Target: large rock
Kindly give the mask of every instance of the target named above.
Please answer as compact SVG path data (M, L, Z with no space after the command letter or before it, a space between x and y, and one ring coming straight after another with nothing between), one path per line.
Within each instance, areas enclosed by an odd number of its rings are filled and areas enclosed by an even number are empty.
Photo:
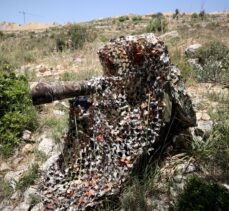
M56 149L56 145L54 141L52 140L54 139L49 138L45 135L42 135L39 140L40 142L38 146L38 150L44 153L48 156L50 157L55 150Z
M41 188L44 199L44 205L46 209L81 210L98 206L102 203L103 199L119 193L128 180L133 169L137 164L144 153L152 153L156 147L166 144L166 138L170 135L168 131L176 131L180 128L187 128L196 124L196 119L190 98L186 93L180 74L180 70L171 64L165 44L152 34L143 34L145 35L121 37L110 42L98 51L105 77L94 78L87 82L88 88L96 91L88 97L79 97L70 101L69 128L62 153L58 158L54 157L53 162L45 174L45 180Z
M172 31L168 32L160 36L160 39L164 40L169 39L180 38L180 36L178 32L176 31Z

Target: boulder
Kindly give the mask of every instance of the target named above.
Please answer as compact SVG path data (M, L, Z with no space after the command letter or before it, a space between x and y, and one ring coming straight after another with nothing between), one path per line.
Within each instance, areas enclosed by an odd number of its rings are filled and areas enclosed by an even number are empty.
M178 32L176 31L170 31L172 32L168 32L160 36L159 38L163 40L169 39L180 38L180 36Z
M55 149L55 145L54 141L50 138L49 139L46 135L42 135L39 140L38 150L46 154L46 155L50 157Z
M198 49L202 47L202 45L198 43L194 44L193 44L186 48L185 50L185 54L188 56L193 56Z

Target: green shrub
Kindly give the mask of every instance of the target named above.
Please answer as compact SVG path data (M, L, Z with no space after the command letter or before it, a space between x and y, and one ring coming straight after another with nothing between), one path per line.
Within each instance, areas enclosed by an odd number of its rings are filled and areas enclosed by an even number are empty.
M162 15L157 15L156 17L151 20L146 29L147 32L165 32L167 29L167 22L164 16Z
M142 17L138 15L139 16L133 16L132 19L133 22L138 22L142 20Z
M202 179L201 179L197 177L191 177L188 181L183 192L179 197L176 210L181 211L203 211L210 210L208 211L224 210L228 210L229 204L229 191L225 188L214 183L208 183Z
M196 13L192 13L191 18L193 19L197 19L198 18L198 14Z
M130 19L129 18L128 16L121 16L118 18L119 22L124 22Z
M69 36L73 46L71 46L75 49L82 48L85 42L91 42L95 40L97 36L97 34L93 31L86 27L81 26L76 24L72 24L74 25L71 25L68 31L68 36Z
M26 78L23 76L16 76L12 68L9 64L5 63L0 66L0 153L4 156L9 156L13 153L13 148L19 144L21 135L24 129L29 129L31 130L35 128L36 124L36 113L34 108L32 105L31 98L29 94L28 84Z
M198 50L196 54L194 55L198 60L203 69L202 70L198 70L196 71L199 81L204 82L212 82L225 83L223 84L229 83L229 48L225 45L222 43L218 41L213 41L206 44L199 49Z
M19 190L24 191L30 186L34 184L36 179L38 179L40 174L39 169L39 165L37 164L35 164L31 166L28 171L24 173L24 174L17 183L16 186L17 189Z

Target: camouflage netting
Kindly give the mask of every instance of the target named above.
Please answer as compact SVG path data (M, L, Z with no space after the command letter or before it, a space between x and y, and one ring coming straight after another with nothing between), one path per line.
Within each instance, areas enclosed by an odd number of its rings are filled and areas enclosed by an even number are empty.
M52 210L56 209L61 210L84 210L88 208L97 206L102 202L104 198L119 193L124 184L128 179L132 170L138 159L144 152L150 152L154 150L155 144L161 141L160 136L162 128L171 121L172 112L176 114L174 118L184 127L195 126L195 116L190 99L184 91L184 86L179 71L170 61L167 50L163 42L159 40L152 34L145 34L140 36L133 36L121 37L111 41L102 48L98 52L104 71L104 77L92 79L88 81L89 86L95 87L96 92L90 96L86 97L81 97L70 101L70 112L69 129L65 143L63 154L59 157L58 161L53 164L48 171L42 188L44 199L44 204L46 208Z

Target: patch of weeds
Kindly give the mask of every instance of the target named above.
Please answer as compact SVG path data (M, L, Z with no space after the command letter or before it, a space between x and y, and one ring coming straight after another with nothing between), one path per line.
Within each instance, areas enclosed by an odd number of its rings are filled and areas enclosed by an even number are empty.
M207 91L206 96L209 100L217 102L223 104L229 104L229 94L219 93L217 93L213 91L209 92L208 93Z
M212 112L212 111L211 107L208 111L208 112L211 117L211 119L212 119L216 122L223 122L228 121L229 117L229 112L227 108L221 107L217 109L217 112Z
M120 197L120 199L121 207L125 210L147 211L152 209L147 203L147 197L148 193L152 193L152 192L155 188L154 183L156 179L159 175L158 161L157 159L153 162L152 163L148 160L151 160L148 155L144 155L139 163L137 163L130 179L129 182Z
M217 41L213 41L208 43L207 43L200 48L195 54L194 57L197 58L202 68L201 70L197 69L196 72L199 81L204 82L215 82L224 84L228 84L229 82L229 49L224 43Z
M28 171L23 174L23 175L17 183L16 185L16 189L21 191L25 191L27 188L35 183L36 179L38 179L40 175L39 169L39 165L37 164L33 164L29 169Z
M1 186L0 184L0 201L4 200L2 199L6 199L8 198L12 195L13 191L13 189L10 185L9 182L5 182L2 178L0 181Z
M54 139L56 143L59 143L65 131L65 129L67 126L68 117L65 113L65 115L58 117L54 116L50 116L43 120L42 127L49 129L50 129L52 138Z
M47 156L44 152L40 151L37 149L35 149L34 152L35 157L37 162L42 162L42 163L47 160L48 157Z
M37 81L37 77L36 72L34 69L26 69L24 72L24 76L26 77L27 81L31 82L36 81Z
M101 34L99 37L99 40L104 43L108 42L109 40L105 35Z
M41 196L40 196L36 194L31 194L29 195L30 203L33 207L34 206L42 201L42 200Z
M229 191L225 188L217 184L213 183L208 183L204 180L195 176L191 177L190 177L185 187L183 192L180 195L176 206L176 210L179 211L190 211L197 210L195 211L216 210L228 210L229 204Z
M212 132L209 137L205 140L193 140L192 145L191 153L201 164L205 166L214 178L214 176L224 179L227 177L229 169L228 165L229 161L229 125L225 123L219 123L214 126L214 127Z
M179 50L174 50L176 51L171 52L171 58L173 63L181 70L181 74L185 82L188 81L186 82L194 81L194 77L195 77L193 73L193 69L189 63L188 63L187 59L183 56Z
M122 208L125 210L131 210L142 211L147 210L146 195L145 196L146 190L144 184L141 183L138 179L134 179L132 185L126 188L123 193L120 199Z

